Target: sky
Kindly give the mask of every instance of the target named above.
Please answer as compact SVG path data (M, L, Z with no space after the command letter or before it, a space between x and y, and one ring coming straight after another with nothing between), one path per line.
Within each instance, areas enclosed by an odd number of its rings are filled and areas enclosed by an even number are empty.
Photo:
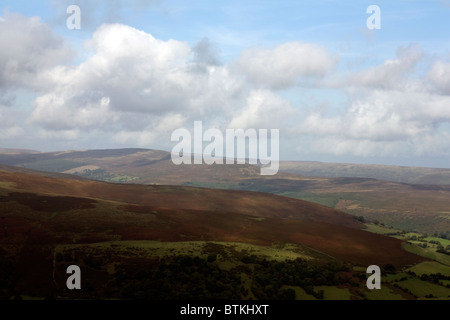
M203 121L203 127L224 131L228 128L280 129L280 160L341 162L450 168L450 0L342 1L271 1L79 0L2 0L0 14L0 148L19 148L47 151L140 147L170 151L175 145L170 134L178 128L192 129L195 121ZM80 7L80 28L69 28L67 22L75 21L67 9L71 4ZM374 12L366 9L374 4L380 9L379 20L372 20ZM368 28L367 20L379 22L380 28Z

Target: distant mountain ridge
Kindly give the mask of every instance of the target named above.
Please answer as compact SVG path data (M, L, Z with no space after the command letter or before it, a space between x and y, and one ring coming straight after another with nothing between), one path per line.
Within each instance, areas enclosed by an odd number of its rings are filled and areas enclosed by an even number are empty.
M145 166L161 161L171 162L170 153L166 151L138 148L83 150L52 152L40 152L32 150L18 149L0 149L0 164L25 167L38 170L61 172L76 168L78 164L91 165L101 159L109 158L118 160L122 158L121 165L136 166ZM411 184L442 185L450 185L450 169L443 168L410 167L404 166L336 163L305 161L280 161L280 170L279 174L286 173L311 177L336 178L370 178L387 181ZM64 168L66 170L61 170L60 166L45 166L45 161L53 161L56 160L66 161ZM136 162L124 161L126 156L134 158ZM77 160L69 164L69 160ZM252 167L246 164L247 168ZM182 166L185 170L187 166Z
M450 169L442 168L411 167L403 166L379 165L353 164L315 162L290 162L286 161L280 163L280 171L307 176L333 178L341 177L358 178L370 178L401 183L416 184L443 185L450 185Z
M5 148L0 148L0 154L24 154L41 153L38 151L26 149Z
M261 176L259 167L250 164L236 165L176 165L172 163L170 153L166 151L135 148L128 149L69 151L29 154L0 154L0 164L42 171L40 175L49 175L43 172L53 172L54 175L70 173L74 177L82 177L90 179L109 182L154 185L171 185L261 192L280 195L325 205L371 221L377 221L401 230L433 234L445 232L450 237L450 186L445 183L450 170L444 169L360 165L301 162L282 162L280 171L274 176ZM416 181L412 184L389 181L388 176L391 180ZM423 183L440 180L441 184ZM374 176L379 177L387 179L375 179Z

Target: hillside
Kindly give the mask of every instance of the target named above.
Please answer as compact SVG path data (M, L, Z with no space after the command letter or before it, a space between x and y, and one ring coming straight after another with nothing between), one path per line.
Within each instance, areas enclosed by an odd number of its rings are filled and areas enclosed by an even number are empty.
M317 177L336 178L344 177L351 178L369 178L393 182L409 184L442 185L450 185L450 168L437 168L415 167L384 165L353 164L335 163L292 161L283 161L280 165L280 171L307 176Z
M217 170L216 166L172 166L170 153L165 151L134 148L123 149L88 150L41 153L33 150L11 149L0 149L0 163L10 165L45 171L78 173L82 174L85 171L94 171L98 169L108 171L113 174L132 174L139 179L135 182L142 183L149 183L151 178L157 183L162 176L166 183L169 178L168 170L174 170L183 182L190 181L192 176L198 173L197 169L201 167L201 171L209 181ZM332 163L305 161L281 161L279 175L285 177L284 173L312 177L335 178L367 178L406 184L441 185L450 185L450 168L437 168L415 167L384 165ZM242 165L234 165L241 169L236 172L246 176L259 175L259 171L252 166ZM235 170L227 170L231 166L222 166L223 176L235 175ZM162 174L145 174L145 169L149 167L160 170ZM209 171L208 168L216 168Z
M324 206L279 196L259 193L208 189L178 186L152 186L125 184L116 184L63 177L49 177L33 174L0 170L0 213L2 224L0 238L2 266L13 265L15 271L6 279L28 294L38 295L56 293L63 296L63 282L57 279L65 276L61 272L65 261L80 263L88 269L89 278L105 287L108 278L117 280L117 270L123 268L130 275L131 259L154 261L146 252L134 248L153 246L160 258L170 253L160 248L171 248L172 252L177 252L176 242L183 248L180 252L188 253L187 247L200 240L200 251L221 256L223 264L229 263L236 254L242 260L249 248L238 254L236 250L246 244L254 250L266 250L281 245L276 254L301 257L307 261L338 261L364 266L371 264L387 265L391 264L398 268L425 260L403 250L399 240L361 230L362 224L349 215Z
M394 180L409 179L416 176L416 182L438 181L424 177L439 176L444 179L447 173L446 169L415 168L314 163L281 163L281 169L299 173L300 168L305 175L281 172L274 176L260 176L258 167L250 165L183 165L177 166L172 163L169 153L164 151L141 149L120 149L116 150L96 150L30 154L0 155L0 163L50 172L71 174L75 176L110 182L157 185L171 185L190 186L234 190L243 190L270 193L313 202L335 208L367 220L376 221L401 230L444 235L450 236L450 185L409 184L369 178L374 175L382 179L390 177ZM344 176L340 177L320 177L321 175Z
M39 151L24 149L20 149L4 148L0 148L0 154L7 154L11 155L24 154L33 154L40 153Z

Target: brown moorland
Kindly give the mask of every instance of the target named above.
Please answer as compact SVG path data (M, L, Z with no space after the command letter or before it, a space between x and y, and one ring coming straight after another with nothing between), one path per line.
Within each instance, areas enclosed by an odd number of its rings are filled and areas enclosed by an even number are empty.
M261 193L242 191L216 190L177 186L151 186L107 183L67 177L46 177L41 175L1 170L0 175L1 216L2 224L0 239L2 244L12 244L90 243L112 240L149 240L172 241L207 240L240 242L267 245L279 242L299 243L338 259L365 266L372 264L384 265L389 263L399 267L425 260L403 250L399 240L361 230L362 224L349 215L334 209L300 200Z
M23 167L52 172L38 174L53 177L60 177L59 172L73 173L100 180L141 184L184 185L226 189L254 191L276 194L322 204L356 216L363 216L366 220L377 221L400 230L432 234L446 233L449 237L450 223L450 187L447 180L450 175L450 169L422 168L413 168L389 166L355 165L302 162L294 163L282 162L277 176L260 176L260 168L250 165L173 165L169 151L138 149L118 149L116 150L96 150L37 153L0 154L0 163L18 166L15 170L27 171Z

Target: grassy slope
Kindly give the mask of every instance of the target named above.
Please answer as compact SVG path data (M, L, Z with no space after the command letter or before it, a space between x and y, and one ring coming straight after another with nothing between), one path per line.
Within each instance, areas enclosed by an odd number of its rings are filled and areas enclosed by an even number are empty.
M259 175L259 168L248 165L173 165L168 152L142 149L119 149L56 153L7 155L0 155L0 163L28 166L44 165L45 170L58 171L58 168L81 167L86 164L98 166L100 171L86 173L89 177L111 181L151 184L188 185L202 187L266 192L314 202L339 209L351 214L382 222L401 229L432 233L450 230L449 208L450 204L450 186L413 185L363 178L353 178L350 176L364 176L371 175L380 179L391 178L397 181L407 181L417 183L440 183L428 177L433 176L445 177L449 170L379 166L368 166L310 163L284 163L286 168L312 167L304 172L319 175L340 176L346 178L310 178L281 171L274 177L263 177ZM48 168L48 163L54 163L53 167ZM412 181L412 177L423 177ZM380 173L374 176L373 172Z

